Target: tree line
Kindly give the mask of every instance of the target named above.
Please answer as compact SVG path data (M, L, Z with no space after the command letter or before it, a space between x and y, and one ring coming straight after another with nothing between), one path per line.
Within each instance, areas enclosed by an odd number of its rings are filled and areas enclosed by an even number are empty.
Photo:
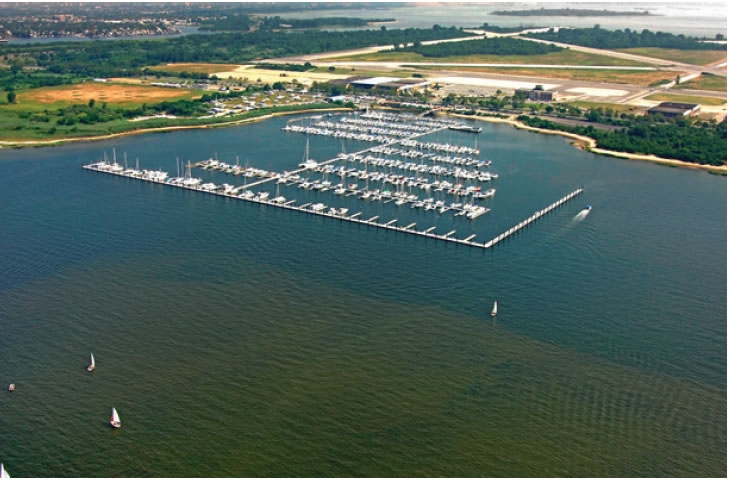
M280 32L261 31L194 35L163 39L125 40L98 42L9 45L0 47L0 54L22 59L27 64L46 67L50 72L59 74L70 73L84 76L105 77L139 75L142 67L167 63L194 62L205 62L241 64L264 58L283 57L380 45L390 45L466 36L460 29L435 26L430 29L357 30L345 32L322 31Z
M598 148L623 152L655 155L661 157L718 166L726 164L727 152L727 131L726 122L716 124L694 125L683 117L668 123L656 123L655 118L638 117L625 127L615 131L602 130L591 126L568 126L539 118L522 115L517 120L533 127L565 131L594 138Z
M552 31L540 33L523 34L522 36L544 40L571 44L594 48L611 49L642 47L652 47L691 50L727 50L725 45L700 42L697 38L661 32L652 32L646 29L639 33L628 29L611 31L603 29L598 25L593 28L560 29L557 33Z
M468 55L539 55L564 50L552 44L543 44L510 37L494 37L458 42L442 43L428 46L417 43L411 46L400 47L395 50L402 52L414 52L426 57L444 57Z

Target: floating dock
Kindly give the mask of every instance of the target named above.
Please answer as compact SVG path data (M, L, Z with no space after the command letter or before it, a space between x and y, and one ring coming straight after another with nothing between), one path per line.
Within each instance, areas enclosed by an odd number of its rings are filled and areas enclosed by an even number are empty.
M170 186L193 191L212 194L218 196L242 200L263 205L345 221L351 222L392 231L421 236L428 238L483 249L490 248L574 198L583 192L582 188L575 190L554 203L541 210L486 243L474 242L475 234L463 239L454 237L455 229L443 235L433 234L433 227L425 231L416 230L416 223L400 226L396 225L397 220L392 220L387 223L377 223L379 216L374 216L367 219L360 219L361 212L349 216L326 212L327 208L315 210L308 208L313 203L306 203L300 206L295 206L295 200L279 203L265 199L261 199L257 196L251 197L245 197L241 195L228 194L220 189L203 189L200 184L190 185L169 182L169 178L163 180L132 173L123 174L121 170L113 170L105 168L110 166L103 162L81 165L83 169ZM260 185L267 180L255 183Z

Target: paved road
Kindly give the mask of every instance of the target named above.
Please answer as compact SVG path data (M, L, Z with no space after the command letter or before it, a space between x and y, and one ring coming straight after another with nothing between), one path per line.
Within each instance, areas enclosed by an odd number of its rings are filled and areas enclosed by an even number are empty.
M696 65L666 60L633 54L622 52L587 47L548 41L524 37L524 39L540 43L551 44L577 51L635 61L661 66L663 70L668 70L690 72L708 72L722 76L728 76L725 68L712 65ZM725 61L721 63L725 65Z
M402 62L386 61L382 62L372 61L359 61L355 62L345 61L337 61L335 62L318 62L318 65L325 66L358 66L385 67L395 69L411 66L433 66L456 67L494 67L527 68L577 69L590 69L617 70L656 71L655 67L623 66L571 65L539 64L521 64L499 63L451 63L429 62Z

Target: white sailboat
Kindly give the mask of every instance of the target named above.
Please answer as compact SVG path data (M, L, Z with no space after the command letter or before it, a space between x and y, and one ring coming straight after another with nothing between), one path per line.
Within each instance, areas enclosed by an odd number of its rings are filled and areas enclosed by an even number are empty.
M110 421L111 426L115 428L120 428L121 424L119 416L115 408L112 408L112 415Z
M87 371L91 372L92 371L95 369L95 360L92 352L90 355L90 364L87 368Z
M0 465L0 478L11 478L10 476L4 468L4 466L1 462Z
M497 314L498 308L498 304L496 300L494 303L494 305L491 314L492 317L495 317Z
M305 153L303 158L303 162L298 166L307 169L312 169L318 166L318 162L310 158L309 153L309 136L306 140L306 144Z

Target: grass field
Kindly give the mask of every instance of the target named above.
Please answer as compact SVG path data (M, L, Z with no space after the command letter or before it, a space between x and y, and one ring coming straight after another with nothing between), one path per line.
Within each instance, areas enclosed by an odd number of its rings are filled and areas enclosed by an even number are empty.
M681 95L666 93L656 93L643 98L647 100L662 101L699 104L704 105L723 105L727 103L725 99L711 97L691 96Z
M125 106L138 105L144 103L152 103L169 100L189 98L198 93L191 90L116 83L86 83L74 85L47 87L28 90L21 90L17 92L16 105L7 105L3 108L24 110L58 108L72 104L87 104L91 98L99 102L106 102L110 105Z
M616 51L651 57L690 64L701 65L706 65L722 61L726 59L727 55L727 51L709 50L688 50L672 49L649 47L616 49Z
M181 63L179 64L165 64L154 66L149 66L146 68L153 70L158 70L168 72L184 72L207 73L209 74L214 73L228 71L233 71L242 65L230 64L220 64L198 63Z
M56 126L53 119L49 122L35 122L20 114L4 110L8 105L0 105L0 141L45 141L72 138L96 136L101 136L141 129L187 126L193 127L219 123L234 122L272 113L317 109L339 109L339 105L323 103L305 105L294 105L283 107L265 108L230 117L213 119L184 118L170 119L159 118L133 122L121 119L92 125L77 124L71 127L65 126ZM48 129L55 129L51 134Z
M561 51L547 54L526 56L514 55L479 55L455 56L440 58L429 58L416 53L406 52L397 52L389 51L363 54L338 58L328 58L328 61L363 61L396 62L467 63L490 63L523 64L587 65L616 66L646 66L646 64L634 61L565 49Z
M83 84L37 88L17 91L16 103L10 104L0 101L0 140L35 140L92 135L100 135L128 130L135 125L123 120L118 120L90 125L78 124L70 127L57 125L57 110L75 104L87 104L91 98L98 103L107 102L109 107L133 108L142 104L194 98L204 93L200 90L191 90L156 87L141 85L109 83L87 83Z
M707 75L702 75L699 77L691 80L687 82L673 87L673 89L687 89L704 90L726 92L727 90L727 78L723 76Z
M551 78L624 84L647 85L662 80L672 80L677 73L664 71L651 71L613 70L557 68L487 67L457 67L419 66L419 69L434 71L454 71L488 73Z

